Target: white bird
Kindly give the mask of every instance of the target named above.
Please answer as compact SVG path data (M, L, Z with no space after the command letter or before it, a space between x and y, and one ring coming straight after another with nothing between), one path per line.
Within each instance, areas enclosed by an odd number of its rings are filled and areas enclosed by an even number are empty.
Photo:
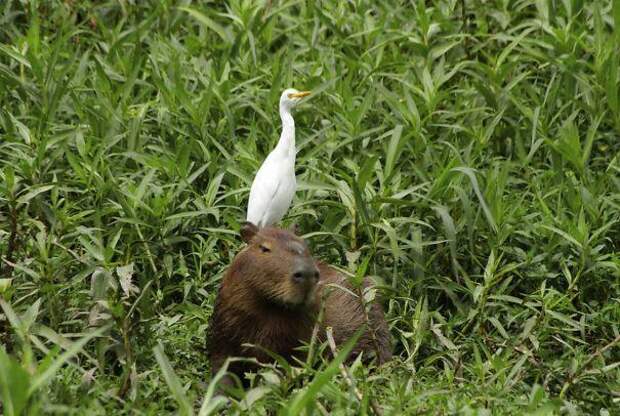
M294 89L287 89L282 93L279 104L280 115L282 122L282 130L280 138L276 147L267 157L259 169L252 184L250 192L247 216L248 221L259 227L269 226L279 221L283 218L290 206L296 190L295 165L296 150L295 143L295 126L291 111L302 98L310 94L309 90L301 92Z

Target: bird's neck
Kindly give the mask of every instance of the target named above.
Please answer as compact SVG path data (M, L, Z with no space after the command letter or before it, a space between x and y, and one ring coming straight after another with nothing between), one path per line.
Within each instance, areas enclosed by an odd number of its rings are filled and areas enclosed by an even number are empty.
M275 150L282 154L286 156L290 156L294 157L296 152L295 145L295 127L294 120L289 110L285 108L281 107L280 110L280 114L282 122L282 130L280 138Z

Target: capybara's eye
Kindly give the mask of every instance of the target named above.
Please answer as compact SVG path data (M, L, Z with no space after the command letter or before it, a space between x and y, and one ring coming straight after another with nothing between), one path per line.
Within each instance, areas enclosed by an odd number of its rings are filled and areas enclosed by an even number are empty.
M261 252L266 253L270 252L271 250L267 247L263 245L260 245L260 248Z

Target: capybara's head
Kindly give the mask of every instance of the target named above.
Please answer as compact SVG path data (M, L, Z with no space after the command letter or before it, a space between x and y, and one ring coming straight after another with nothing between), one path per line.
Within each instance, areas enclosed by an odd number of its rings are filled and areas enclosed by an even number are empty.
M238 257L243 274L248 283L262 299L275 304L288 307L297 307L314 303L317 284L319 277L319 271L306 242L295 234L294 229L288 230L270 227L260 228L249 222L245 222L241 229L241 237L249 245Z

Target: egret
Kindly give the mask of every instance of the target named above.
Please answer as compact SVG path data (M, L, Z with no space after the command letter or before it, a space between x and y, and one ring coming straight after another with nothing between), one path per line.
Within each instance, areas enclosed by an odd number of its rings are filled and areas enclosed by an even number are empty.
M274 224L282 219L290 206L296 190L295 165L296 150L295 143L295 125L291 111L302 98L309 95L309 91L298 91L294 89L287 89L282 93L279 103L279 109L282 122L282 132L277 145L264 161L257 173L252 184L250 192L247 216L247 221L259 227L265 227Z

